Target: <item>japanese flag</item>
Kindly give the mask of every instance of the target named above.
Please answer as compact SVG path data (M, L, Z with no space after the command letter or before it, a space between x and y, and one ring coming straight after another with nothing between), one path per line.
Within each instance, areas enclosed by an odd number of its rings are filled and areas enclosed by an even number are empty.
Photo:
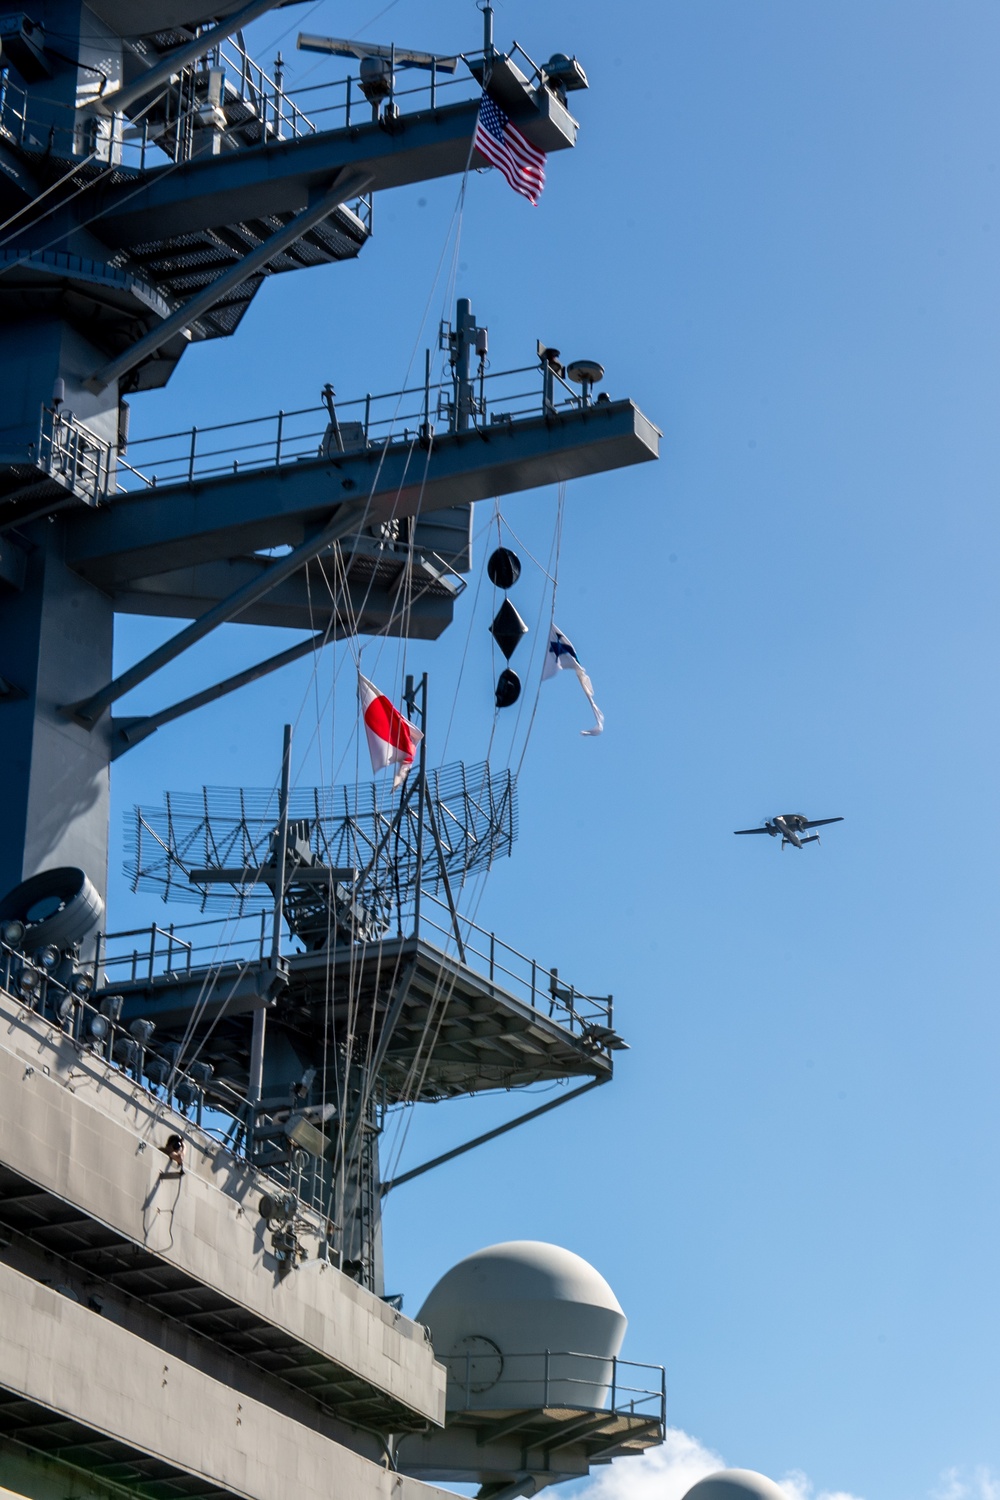
M377 772L393 764L398 765L393 784L393 790L403 783L414 760L417 748L423 737L422 732L400 714L388 698L379 692L372 683L359 673L358 679L359 697L373 769Z

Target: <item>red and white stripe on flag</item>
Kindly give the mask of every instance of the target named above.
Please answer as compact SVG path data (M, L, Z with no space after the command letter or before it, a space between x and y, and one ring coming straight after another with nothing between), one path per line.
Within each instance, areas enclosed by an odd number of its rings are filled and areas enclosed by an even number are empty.
M423 734L397 710L390 700L359 672L358 677L359 698L373 769L377 772L393 764L399 765L393 783L394 790L403 782L413 761Z
M498 168L512 188L536 205L545 184L546 154L531 144L490 96L484 92L481 101L474 140L474 146L490 164Z

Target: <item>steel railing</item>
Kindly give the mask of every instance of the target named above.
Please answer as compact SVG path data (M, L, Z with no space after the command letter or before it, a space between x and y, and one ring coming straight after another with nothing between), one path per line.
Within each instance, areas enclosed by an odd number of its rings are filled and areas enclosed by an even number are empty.
M485 1350L440 1357L449 1373L448 1402L449 1410L482 1410L485 1405L499 1409L532 1408L535 1396L540 1409L552 1406L606 1413L616 1416L640 1416L666 1424L666 1382L665 1367L569 1350L548 1350L513 1354L497 1349L495 1353Z
M105 497L111 487L114 462L114 446L77 419L71 412L42 405L36 459L39 468L80 498L93 505Z
M211 972L226 963L263 963L269 952L271 912L265 907L238 917L206 918L192 923L161 925L155 922L146 927L102 935L98 939L99 971L105 973L107 986L147 983L167 974L204 975L208 984ZM593 1028L613 1028L613 996L590 996L564 981L558 971L521 952L467 917L458 915L464 964L490 983L578 1037L587 1037ZM422 886L419 910L414 896L399 911L395 936L425 938L446 952L455 945L455 925L450 908L431 890ZM602 1051L606 1043L599 1039L595 1043Z
M275 469L321 457L336 457L387 445L427 443L439 421L448 433L458 430L455 381L448 379L341 402L336 407L339 438L325 406L310 407L130 440L130 464L120 463L116 482L119 491L196 481L255 470ZM580 408L590 400L549 369L539 364L486 374L475 382L478 394L471 398L472 410L467 412L469 429L502 427L513 422Z
M297 1202L326 1219L329 1210L330 1166L287 1143L287 1161L268 1160L262 1167L254 1160L254 1137L280 1135L283 1118L294 1112L294 1101L258 1107L197 1059L184 1060L175 1043L160 1047L153 1041L154 1027L145 1035L139 1022L125 1028L115 1016L122 1009L111 985L96 983L93 990L77 989L56 977L39 960L0 941L0 989L46 1026L54 1030L81 1053L88 1053L146 1092L151 1100L185 1119L216 1140L234 1156L263 1171L266 1182L293 1194ZM174 939L170 948L182 946L182 940Z
M118 113L82 117L74 106L23 89L5 72L0 79L0 135L21 148L69 160L90 157L98 165L143 171L170 163L182 163L205 151L210 132L218 134L220 148L227 153L358 125L371 120L374 112L356 75L290 89L252 60L236 38L230 38L129 114ZM396 114L414 112L476 97L480 86L471 75L443 75L433 66L428 77L405 89L393 86L379 110L388 125ZM224 74L218 105L226 123L211 123L206 62ZM470 53L465 55L471 61L482 54Z

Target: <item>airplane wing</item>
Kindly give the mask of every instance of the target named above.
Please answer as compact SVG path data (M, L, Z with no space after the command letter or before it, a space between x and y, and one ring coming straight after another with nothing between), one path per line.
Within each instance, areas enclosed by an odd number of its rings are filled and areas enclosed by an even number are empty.
M844 821L844 817L836 817L827 819L806 821L804 827L808 829L834 823L838 821Z
M768 829L764 827L759 827L755 828L742 830L735 830L734 833L738 835L745 834L763 834L768 832Z

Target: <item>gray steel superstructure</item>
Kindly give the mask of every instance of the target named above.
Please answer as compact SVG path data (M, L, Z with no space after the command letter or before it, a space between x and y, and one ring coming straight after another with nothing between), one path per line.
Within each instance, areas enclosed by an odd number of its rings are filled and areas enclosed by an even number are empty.
M223 887L262 920L220 960L173 927L114 939L105 916L110 768L116 758L213 698L349 632L437 637L448 625L469 568L473 502L657 457L658 432L632 403L571 390L552 352L539 347L534 395L483 371L484 334L465 298L446 332L448 376L414 391L406 439L371 399L351 410L327 391L315 412L278 414L271 424L154 440L128 431L128 395L164 385L192 341L230 336L268 276L357 256L371 233L374 192L467 170L482 87L546 153L576 144L566 92L587 84L579 64L560 54L545 65L494 49L488 11L484 48L402 93L389 63L340 82L315 116L249 56L242 30L276 1L209 6L196 0L46 0L31 12L0 16L0 353L5 374L0 433L0 777L6 791L0 886L0 1484L24 1496L320 1497L436 1493L426 1476L479 1477L483 1497L522 1495L663 1438L662 1376L626 1381L614 1357L567 1349L525 1350L516 1408L504 1403L503 1358L488 1338L438 1350L382 1287L379 1132L393 1106L559 1079L590 1088L609 1080L618 1037L610 997L593 997L458 916L451 882L515 837L514 787L487 767L432 771L421 759L390 813L371 815L319 788L307 807L289 793L287 736L281 794L255 825L204 804L215 858L189 859L178 818L139 820L205 902ZM227 620L310 631L257 667L140 719L115 716L117 701ZM176 618L172 638L116 678L111 661L116 614ZM406 687L413 718L426 713L426 684ZM161 879L137 842L135 881ZM316 572L336 563L338 588L318 591Z

